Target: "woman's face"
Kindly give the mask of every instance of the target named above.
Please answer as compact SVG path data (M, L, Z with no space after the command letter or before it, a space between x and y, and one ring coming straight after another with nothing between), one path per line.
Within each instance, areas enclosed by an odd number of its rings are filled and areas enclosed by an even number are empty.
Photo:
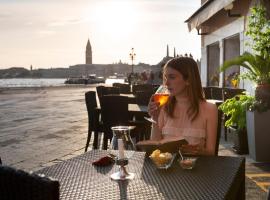
M167 66L164 71L164 84L167 86L169 91L172 96L185 96L187 95L186 90L186 88L188 84L188 82L184 80L183 75L178 71L174 69Z

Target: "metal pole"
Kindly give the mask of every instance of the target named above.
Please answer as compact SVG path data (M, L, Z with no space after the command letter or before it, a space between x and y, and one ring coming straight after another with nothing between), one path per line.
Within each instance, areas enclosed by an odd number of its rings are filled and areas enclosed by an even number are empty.
M132 48L131 51L130 55L129 53L132 63L132 75L134 72L134 60L136 55L134 51L134 48Z

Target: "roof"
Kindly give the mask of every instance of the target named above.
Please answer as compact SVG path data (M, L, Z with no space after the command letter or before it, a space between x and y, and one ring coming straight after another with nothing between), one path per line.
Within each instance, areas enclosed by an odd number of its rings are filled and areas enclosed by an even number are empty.
M193 28L200 29L202 23L203 23L213 16L215 14L226 7L227 6L234 2L236 0L209 0L202 4L200 8L191 15L185 22L188 23L188 27L190 32Z

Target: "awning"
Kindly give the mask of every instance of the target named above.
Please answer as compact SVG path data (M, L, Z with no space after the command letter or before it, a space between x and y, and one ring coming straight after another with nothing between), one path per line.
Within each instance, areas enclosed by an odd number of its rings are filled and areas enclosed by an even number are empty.
M203 4L191 17L184 22L188 23L188 28L190 32L193 28L195 28L199 29L201 24L208 20L210 18L215 14L236 0L209 0Z

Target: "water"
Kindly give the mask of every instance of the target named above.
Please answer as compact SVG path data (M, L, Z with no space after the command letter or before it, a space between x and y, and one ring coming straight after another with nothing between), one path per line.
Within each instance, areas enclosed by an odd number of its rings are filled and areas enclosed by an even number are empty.
M29 79L25 78L23 79L18 78L14 79L0 79L0 88L3 87L37 87L54 86L61 86L65 85L64 83L66 79L43 79L45 78L39 79Z
M66 79L49 79L43 78L39 79L21 78L15 78L13 79L0 79L0 88L7 88L26 87L39 87L58 86L65 86L64 82L65 82ZM123 83L124 81L124 79L111 79L107 78L105 84L109 85L115 82L118 82Z

